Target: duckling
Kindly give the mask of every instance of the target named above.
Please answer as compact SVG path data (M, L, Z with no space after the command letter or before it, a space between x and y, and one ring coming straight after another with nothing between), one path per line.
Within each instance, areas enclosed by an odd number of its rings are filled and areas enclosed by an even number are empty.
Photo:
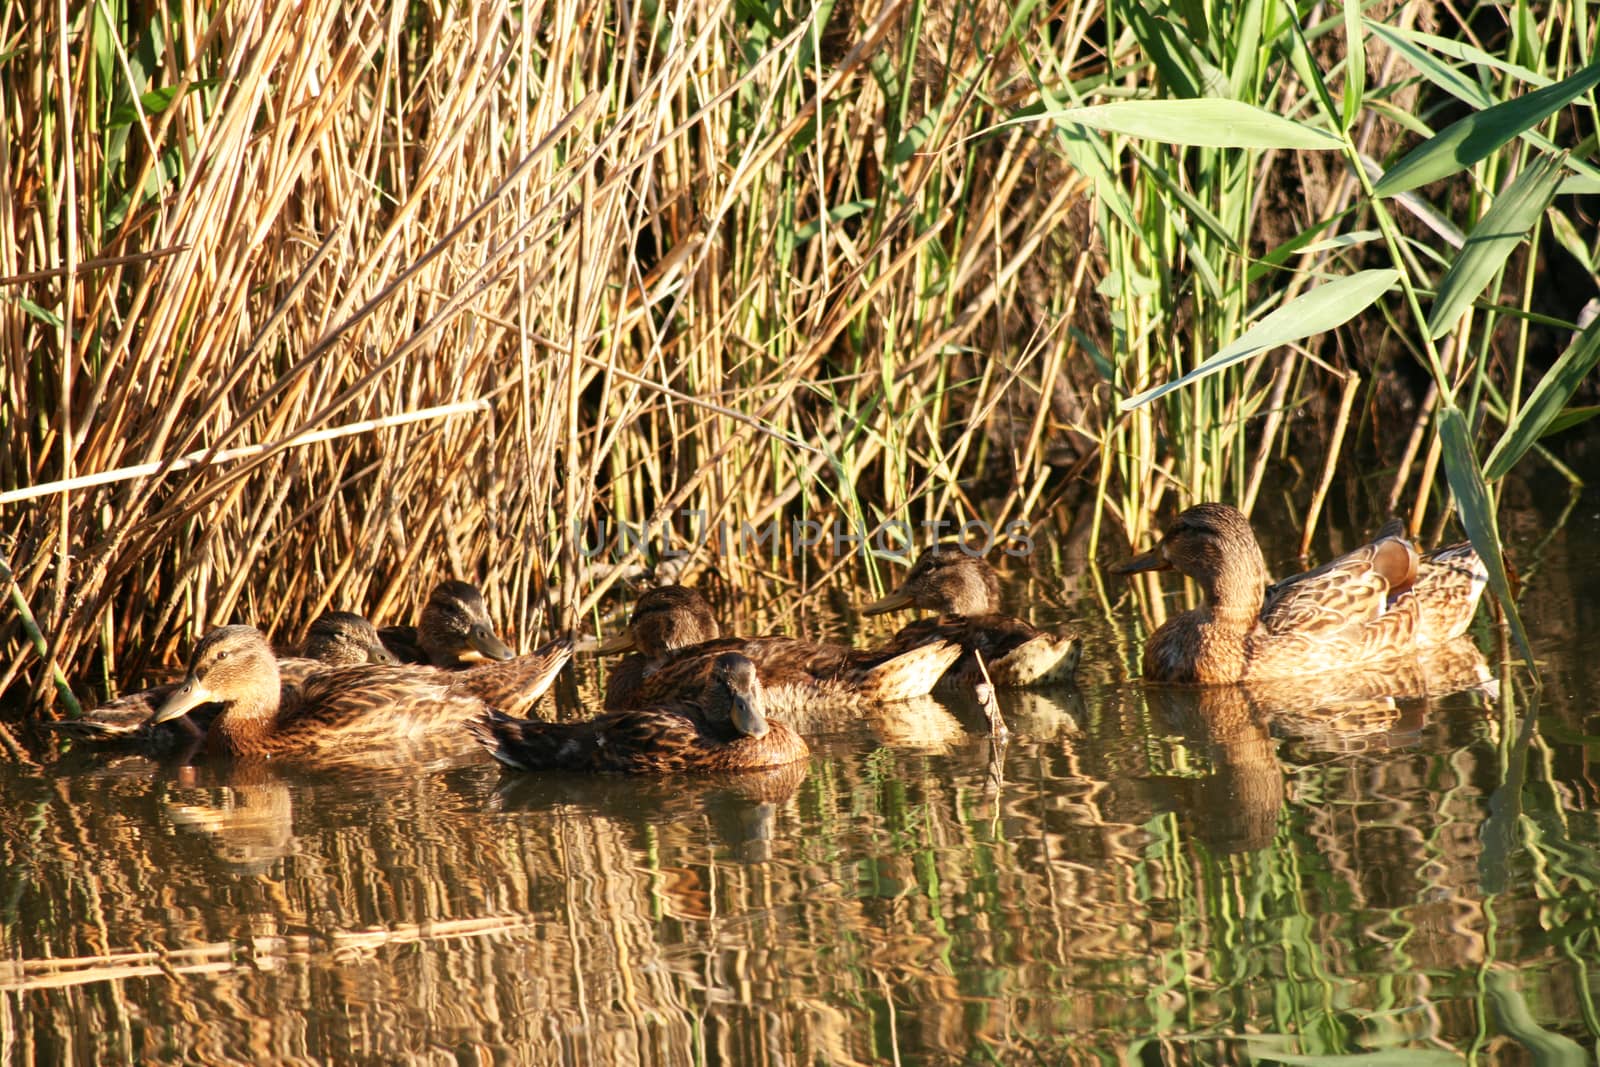
M401 662L427 664L443 668L457 668L485 660L509 660L514 653L497 635L480 590L471 583L448 579L434 587L416 626L386 626L379 632L383 642Z
M262 758L289 756L359 759L388 755L394 747L458 725L492 706L528 709L547 688L572 651L570 641L557 641L530 655L460 671L421 667L353 666L322 669L293 686L282 685L278 665L263 635L251 626L227 626L212 631L195 647L186 677L154 715L152 722L169 722L203 703L218 702L223 708L206 732L206 750L219 755Z
M709 605L698 591L681 586L664 586L641 596L626 633L610 639L600 646L605 653L636 649L608 678L605 709L616 710L649 707L683 694L694 694L704 689L717 656L734 651L755 662L770 710L779 715L801 715L816 706L899 700L925 695L961 652L951 642L935 640L913 647L884 650L861 650L789 637L723 638Z
M468 730L503 765L522 770L561 770L647 774L697 774L760 770L802 761L810 755L806 742L782 723L767 719L762 685L755 664L745 656L729 652L713 657L704 689L697 697L676 700L641 709L611 712L582 723L544 723L516 719L491 710L469 721Z
M996 686L1021 687L1071 682L1081 655L1081 640L1074 636L1049 633L1001 612L999 577L991 565L980 556L956 545L935 544L923 551L897 590L861 609L864 615L875 615L911 606L938 612L938 617L919 619L900 629L891 646L907 647L941 638L960 644L964 654L945 675L944 681L967 689L983 680L974 653L981 654L991 680Z
M1415 653L1441 644L1463 633L1474 615L1488 573L1470 544L1463 541L1422 556L1397 527L1386 527L1376 540L1313 570L1271 585L1261 550L1246 517L1230 504L1202 503L1180 513L1154 548L1111 569L1115 574L1176 568L1201 585L1202 606L1170 618L1146 641L1142 667L1146 680L1186 684L1213 684L1288 677L1337 670Z

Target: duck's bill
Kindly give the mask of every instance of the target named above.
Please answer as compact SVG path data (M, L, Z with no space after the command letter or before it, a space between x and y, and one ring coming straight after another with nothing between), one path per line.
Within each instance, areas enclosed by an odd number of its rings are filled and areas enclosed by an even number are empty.
M595 653L602 655L619 654L634 650L636 646L631 632L625 632L605 638L595 648Z
M734 693L732 702L731 717L734 726L739 733L748 737L761 737L769 731L768 723L762 711L743 693Z
M468 636L468 640L473 650L488 659L500 661L508 660L514 658L514 652L489 629L482 627L473 627Z
M889 612L911 606L913 602L911 597L902 591L898 590L882 598L867 605L861 609L863 615L875 615Z
M1115 574L1124 575L1148 571L1171 569L1172 565L1157 548L1110 567L1110 571Z
M217 698L198 680L190 676L176 689L156 711L150 720L154 723L167 722L181 717L190 711L204 704L215 702Z

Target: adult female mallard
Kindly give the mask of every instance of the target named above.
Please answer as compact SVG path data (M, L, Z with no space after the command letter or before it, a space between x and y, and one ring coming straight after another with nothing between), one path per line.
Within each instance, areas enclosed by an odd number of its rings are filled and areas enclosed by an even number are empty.
M440 729L451 729L492 706L526 711L543 693L572 652L570 641L555 641L530 655L458 671L424 667L356 666L328 668L309 675L295 686L282 685L278 664L261 632L250 626L227 626L209 632L193 650L187 676L154 715L153 722L171 721L203 703L218 702L223 708L206 732L206 748L213 753L243 757L304 756L343 759L382 758L397 744L418 740Z
M1081 641L1077 637L1040 631L1026 622L1001 612L999 576L982 557L956 545L936 544L924 550L896 590L861 609L864 615L875 615L911 606L940 613L935 617L916 620L899 630L891 647L905 647L940 639L958 643L964 652L944 679L967 687L983 679L974 653L980 654L991 681L997 686L1020 687L1071 682L1081 654Z
M415 626L388 626L379 631L383 642L401 662L425 664L443 668L457 668L486 660L509 660L514 653L497 635L480 590L471 583L448 579L435 586Z
M474 737L501 763L516 769L668 774L752 771L791 764L809 757L806 742L781 722L768 720L756 664L739 653L723 653L713 658L705 687L699 695L641 709L610 712L583 723L551 723L521 720L490 710L467 723Z
M864 650L782 636L724 638L708 603L698 591L674 584L653 590L640 597L626 633L609 639L599 647L604 654L635 649L607 678L606 710L646 708L705 688L718 656L734 651L754 662L769 708L778 715L803 713L818 705L899 700L925 695L961 652L950 642L933 640L923 645L882 650Z
M80 740L136 748L151 754L173 752L193 745L221 708L216 702L195 706L187 716L162 724L151 723L152 715L179 686L175 683L134 691L94 708L81 718L41 723L57 733ZM360 614L336 611L323 613L311 624L299 649L277 658L282 685L297 685L314 672L333 666L397 663L395 657L385 648L372 624Z
M1455 544L1422 556L1396 527L1386 527L1377 539L1318 568L1271 585L1259 545L1244 515L1229 505L1205 502L1179 514L1153 549L1112 569L1116 574L1175 568L1201 585L1202 605L1168 619L1147 641L1143 657L1144 678L1159 682L1212 684L1294 676L1340 669L1410 654L1441 644L1464 632L1473 616L1488 573L1469 543Z

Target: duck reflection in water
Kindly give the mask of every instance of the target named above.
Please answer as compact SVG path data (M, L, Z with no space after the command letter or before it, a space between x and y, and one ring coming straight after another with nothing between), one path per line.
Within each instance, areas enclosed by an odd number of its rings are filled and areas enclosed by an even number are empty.
M1427 656L1383 663L1381 669L1357 670L1343 674L1200 687L1153 685L1144 689L1153 716L1183 736L1186 745L1212 769L1202 777L1161 779L1171 790L1171 802L1198 837L1223 854L1259 850L1272 844L1285 796L1284 771L1278 755L1279 741L1287 736L1316 751L1345 753L1410 745L1417 741L1435 699L1469 691L1491 701L1499 691L1485 660L1471 640L1461 637L1430 649Z
M181 800L168 795L162 799L163 816L180 831L202 835L223 865L234 874L251 876L269 873L274 864L294 852L292 789L273 766L253 761L236 765L184 766L173 784Z
M494 790L493 806L500 811L541 814L571 812L587 821L595 815L638 829L642 849L651 827L663 823L680 825L700 814L735 858L747 863L770 860L779 816L809 775L809 763L802 761L762 770L688 777L626 777L556 772L537 775L504 775Z

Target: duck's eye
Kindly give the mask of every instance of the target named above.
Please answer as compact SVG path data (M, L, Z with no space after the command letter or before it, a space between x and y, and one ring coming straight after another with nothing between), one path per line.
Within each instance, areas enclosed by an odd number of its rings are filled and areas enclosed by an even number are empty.
M215 659L219 662L226 659L230 653L224 650L217 653Z

